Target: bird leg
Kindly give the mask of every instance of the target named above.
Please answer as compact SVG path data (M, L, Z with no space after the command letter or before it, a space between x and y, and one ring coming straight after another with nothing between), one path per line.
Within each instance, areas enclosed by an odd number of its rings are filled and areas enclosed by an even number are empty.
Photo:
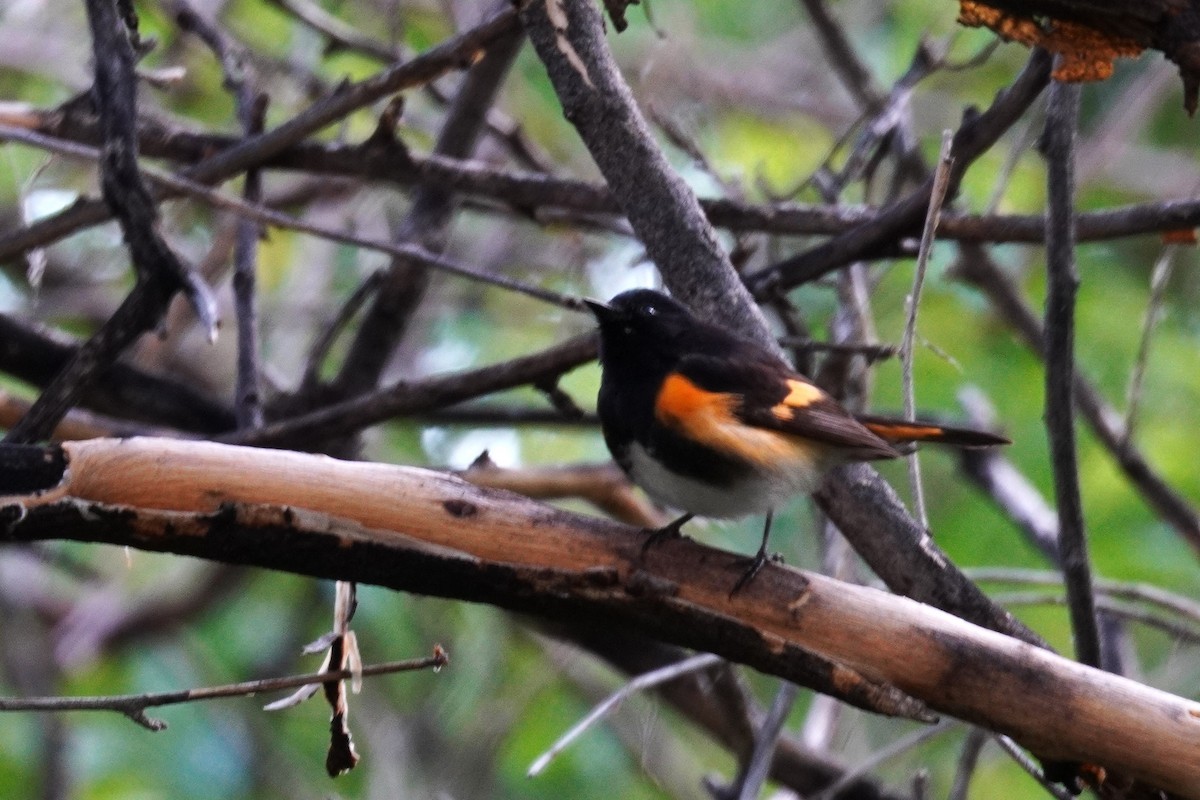
M681 538L681 527L692 519L695 515L691 513L686 513L673 521L662 527L657 529L648 529L649 535L642 547L642 555L653 546L667 539Z
M756 555L749 560L749 566L735 584L728 596L732 597L748 584L768 561L778 562L782 561L782 557L778 554L767 555L767 547L773 519L773 509L769 509L767 513L760 547Z

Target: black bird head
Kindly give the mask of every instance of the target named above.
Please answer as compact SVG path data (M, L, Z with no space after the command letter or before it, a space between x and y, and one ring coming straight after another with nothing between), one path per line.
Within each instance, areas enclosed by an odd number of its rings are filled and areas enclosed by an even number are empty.
M600 324L601 331L606 338L628 337L649 334L679 333L691 327L695 322L695 318L682 304L659 292L648 289L635 289L618 294L608 304L591 300L585 300Z
M697 350L696 334L698 321L682 304L659 292L647 289L635 289L618 294L608 304L590 300L585 301L598 320L601 334L601 359L606 367L619 363L648 365L652 363L668 367L685 354Z

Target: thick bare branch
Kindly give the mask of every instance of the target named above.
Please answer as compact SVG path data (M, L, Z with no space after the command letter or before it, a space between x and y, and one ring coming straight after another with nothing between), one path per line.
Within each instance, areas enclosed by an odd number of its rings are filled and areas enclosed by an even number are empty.
M777 347L769 337L762 314L747 293L707 221L694 193L671 167L657 145L605 41L603 20L596 5L578 0L525 3L520 16L535 49L542 60L567 118L575 127L637 235L673 293L701 313L722 320L772 348Z
M446 474L275 451L150 439L70 443L63 446L67 467L59 483L40 493L3 498L4 538L14 541L70 537L182 553L489 603L548 616L633 627L668 641L704 649L791 679L816 680L800 648L808 648L845 665L824 673L826 691L835 687L873 705L889 695L861 678L862 671L879 676L939 710L1007 734L1044 755L1102 763L1189 798L1199 796L1200 705L1073 662L903 598L772 564L740 594L729 598L728 587L739 569L739 558L683 539L669 542L642 559L639 538L623 526L551 509L510 494L474 487Z

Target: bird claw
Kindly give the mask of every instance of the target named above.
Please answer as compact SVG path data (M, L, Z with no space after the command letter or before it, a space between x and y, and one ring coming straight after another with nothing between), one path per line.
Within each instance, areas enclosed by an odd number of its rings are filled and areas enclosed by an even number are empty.
M649 535L641 547L642 556L652 547L666 540L671 539L685 538L681 531L682 526L692 519L693 514L686 514L659 529L644 529Z
M729 598L733 598L738 592L750 583L767 563L783 564L784 560L782 554L777 552L768 555L761 549L756 555L750 558L738 559L742 562L749 562L749 566L738 579L729 593Z

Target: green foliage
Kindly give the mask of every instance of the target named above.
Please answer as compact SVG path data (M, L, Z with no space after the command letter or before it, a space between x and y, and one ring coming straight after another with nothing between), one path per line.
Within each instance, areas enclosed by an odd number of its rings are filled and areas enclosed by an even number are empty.
M350 697L351 725L365 761L352 774L330 781L323 770L329 712L321 699L269 715L259 708L275 697L222 700L153 711L171 726L153 734L114 714L62 715L72 796L92 800L119 798L302 797L671 798L709 772L733 773L730 757L681 719L646 701L616 724L600 723L533 780L528 766L619 680L608 670L590 682L576 679L568 666L589 657L545 644L522 618L491 608L360 587L355 629L368 663L424 655L440 642L452 659L442 671L370 679L362 694ZM722 180L743 200L817 200L812 175L823 165L844 168L863 126L797 3L653 2L655 28L634 8L628 33L609 36L640 102L681 127L709 159L714 177L656 130L673 162L705 196L722 196ZM316 670L321 656L301 656L300 647L329 629L330 586L293 575L256 573L165 632L146 630L75 662L55 654L67 620L42 633L49 692L74 695L158 691ZM1054 497L1043 416L1043 367L976 290L954 280L952 244L936 245L921 306L915 372L917 406L925 413L960 418L958 394L967 385L983 391L1014 444L1004 452L1046 499ZM522 296L438 276L408 333L393 378L411 379L510 360L589 329L591 321ZM1084 89L1083 140L1091 143L1115 129L1120 150L1093 149L1078 197L1084 211L1161 199L1147 184L1195 182L1193 125L1182 118L1174 81L1132 122L1115 114L1164 66L1149 56L1121 66L1114 81ZM574 294L606 295L651 276L639 244L603 225L576 227L469 208L457 214L447 253L531 283ZM1150 354L1135 441L1169 483L1194 505L1200 494L1194 431L1200 428L1200 291L1194 251L1182 252ZM294 382L313 337L383 257L275 229L260 244L257 261L269 375ZM1080 426L1080 465L1091 556L1098 575L1197 594L1197 554L1149 508L1104 448ZM1079 246L1078 366L1122 413L1159 243L1142 238ZM462 469L485 448L504 466L569 464L607 459L599 433L586 427L472 426L408 419L382 425L367 436L367 456L397 463ZM222 6L220 23L251 51L272 92L267 124L279 125L308 106L308 83L326 91L381 68L369 55L337 49L272 2L234 0ZM131 283L116 227L109 224L50 246L47 288L28 287L24 264L4 264L0 307L38 314L60 328L82 335ZM1046 560L999 509L959 477L955 456L928 450L921 455L934 537L958 565L1047 569ZM849 1L829 4L884 91L908 68L921 36L949 37L950 60L961 63L992 41L987 31L955 31L955 4ZM144 33L160 40L144 67L185 66L186 77L166 89L141 87L143 108L197 130L236 132L232 102L213 56L156 4L139 3ZM179 597L205 574L192 561L66 544L53 552L96 573L71 585L91 603ZM974 70L935 73L915 89L909 122L921 153L931 164L944 128L957 126L966 106L983 107L1021 69L1027 51L1008 44ZM596 169L566 120L539 60L527 49L519 57L497 104L565 175L595 180ZM1021 152L1010 177L1001 177L1014 147L1038 134L1041 117L1032 113L968 171L954 209L983 214L1003 179L997 212L1041 214L1046 198L1044 165L1031 149ZM64 203L95 191L93 170L5 143L0 146L0 225L15 228L31 198ZM474 21L478 4L459 4L464 18L451 23L436 3L324 2L322 8L377 39L419 53ZM305 206L320 221L388 239L411 201L391 184L371 183ZM46 720L9 714L0 725L0 798L37 796ZM1193 696L1200 671L1191 648L1160 632L1128 626L1147 682ZM929 769L933 797L946 795L963 736L956 730L878 770L889 786L906 786L917 769ZM0 65L0 98L50 108L80 91L43 64ZM773 544L794 566L821 568L820 532L809 500L800 499L777 515ZM871 302L879 341L899 343L914 264L879 264ZM849 764L912 730L912 726L846 710L837 737ZM201 262L217 239L218 214L168 206L164 224L191 262ZM989 744L973 782L982 797L1028 797L1037 791L1027 775ZM991 250L1040 317L1045 284L1041 249L1009 244ZM416 153L431 149L444 109L420 92L408 92L398 137ZM818 339L828 336L839 300L830 283L818 283L789 293ZM762 520L694 524L688 532L704 541L748 553L757 545ZM1014 611L1062 652L1071 652L1070 626L1062 606L1031 606ZM902 408L900 365L889 360L872 375L869 407L886 413ZM754 268L813 245L815 238L748 236ZM321 140L359 142L374 132L382 102L319 134ZM564 375L559 388L590 410L600 379L595 364ZM663 739L688 754L668 763L679 774L650 777L642 755ZM0 637L17 636L35 613L4 598ZM543 409L544 394L523 387L480 403ZM885 167L869 189L852 184L843 202L880 201L891 177ZM340 336L320 374L334 376L352 337ZM910 491L903 463L880 468L904 499ZM750 676L758 700L769 703L776 681ZM0 677L0 693L31 693L10 672ZM53 43L87 61L86 39ZM642 742L627 734L636 713L646 713ZM503 164L503 150L489 139L480 157ZM282 193L296 176L270 175L271 188ZM5 14L0 8L0 36L20 36ZM82 37L86 26L74 15L62 25ZM792 720L799 726L812 700L806 694ZM27 387L0 375L4 389ZM453 76L438 82L452 96Z

